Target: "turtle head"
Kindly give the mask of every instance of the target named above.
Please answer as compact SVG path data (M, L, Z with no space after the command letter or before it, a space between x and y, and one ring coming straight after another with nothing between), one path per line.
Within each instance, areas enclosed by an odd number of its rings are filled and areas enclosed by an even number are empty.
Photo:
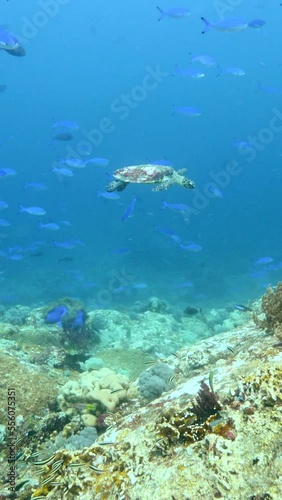
M121 180L113 180L107 187L107 192L112 192L117 191L119 192L124 190L128 184L128 183Z
M194 189L195 187L195 183L193 181L186 178L183 178L181 182L181 185L186 188L189 189Z

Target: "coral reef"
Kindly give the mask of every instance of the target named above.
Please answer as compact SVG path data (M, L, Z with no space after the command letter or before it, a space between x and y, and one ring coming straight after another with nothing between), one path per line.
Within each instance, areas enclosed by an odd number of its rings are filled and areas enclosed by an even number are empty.
M80 431L76 434L72 434L71 436L65 436L63 432L61 432L56 436L54 440L50 440L46 441L43 445L41 445L38 451L37 458L38 461L43 461L47 458L51 456L58 451L62 449L68 450L72 451L79 450L85 447L90 447L96 440L98 435L95 427L90 427L86 426Z
M275 288L269 287L266 292L262 298L262 303L261 307L265 318L261 319L254 313L254 320L257 325L268 332L273 332L278 338L282 340L282 282L279 282Z
M14 345L7 345L6 350L10 352L9 355L2 351L0 354L0 424L6 424L7 392L8 387L14 387L17 394L17 415L21 415L25 418L32 416L42 416L48 407L50 402L55 399L57 392L56 384L62 381L62 373L54 373L52 378L46 377L46 373L41 373L19 353L19 358L16 357L17 350Z
M118 500L150 500L155 497L164 500L196 500L222 498L227 500L280 499L282 459L280 449L282 403L281 382L282 375L280 343L274 343L272 335L263 335L251 321L250 314L240 315L245 324L215 335L212 320L208 323L209 314L203 314L203 319L181 318L177 321L171 314L147 311L132 317L116 311L90 311L87 321L102 317L101 344L87 343L86 357L77 351L77 370L65 369L69 353L60 343L62 330L59 325L45 325L41 307L29 314L24 325L3 324L5 338L0 339L0 392L1 404L0 435L1 453L0 498L16 498L8 491L7 433L6 410L7 387L14 385L17 397L17 452L20 459L16 461L17 475L17 499L22 500L45 496L47 500ZM133 370L134 363L139 380L130 382L124 374ZM141 374L148 359L152 353L152 367ZM214 324L225 316L214 315Z
M149 400L155 399L160 396L163 392L168 390L170 387L169 381L173 374L173 370L167 365L161 362L156 364L149 370L144 371L139 378L139 387L141 396Z
M148 311L156 313L164 314L169 313L169 304L164 300L157 298L159 297L152 296L154 297L150 297L145 305L140 305L139 310L140 312L144 312Z
M76 403L87 403L92 405L92 412L98 414L104 411L113 411L122 401L126 400L128 396L129 382L128 378L124 375L118 374L107 368L103 368L94 371L82 373L76 381L70 381L60 388L58 399L59 405L63 411L65 411Z
M9 323L13 325L21 325L25 324L27 318L30 312L30 308L25 306L23 306L17 305L19 306L12 307L3 311L1 314L1 318L0 318L3 323Z

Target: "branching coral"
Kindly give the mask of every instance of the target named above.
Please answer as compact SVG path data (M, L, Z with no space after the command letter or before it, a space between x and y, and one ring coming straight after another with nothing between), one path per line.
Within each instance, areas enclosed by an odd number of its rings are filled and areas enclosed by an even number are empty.
M279 282L275 288L268 287L266 294L262 297L262 310L265 314L265 318L261 321L255 314L253 319L258 327L263 329L269 332L273 332L280 338L282 338L282 282Z

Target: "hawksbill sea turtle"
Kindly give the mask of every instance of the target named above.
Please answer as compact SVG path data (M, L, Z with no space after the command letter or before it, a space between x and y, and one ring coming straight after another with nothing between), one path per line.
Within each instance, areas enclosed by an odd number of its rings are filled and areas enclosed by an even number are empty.
M182 169L177 171L171 167L161 165L149 164L144 165L130 166L121 168L115 171L113 174L115 178L107 187L107 192L122 191L131 183L150 184L157 184L157 186L153 188L153 191L159 191L167 189L175 183L188 189L195 189L195 183L184 176L186 169Z

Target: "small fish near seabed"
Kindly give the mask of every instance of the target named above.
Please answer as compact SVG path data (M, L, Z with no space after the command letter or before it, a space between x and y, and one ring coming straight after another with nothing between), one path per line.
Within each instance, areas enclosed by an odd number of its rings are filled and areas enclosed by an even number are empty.
M202 312L202 309L201 308L197 308L192 306L188 306L184 309L184 313L189 316L194 316L194 315Z
M244 312L252 312L252 309L249 307L242 304L238 304L234 305L234 307L237 311L238 310Z

